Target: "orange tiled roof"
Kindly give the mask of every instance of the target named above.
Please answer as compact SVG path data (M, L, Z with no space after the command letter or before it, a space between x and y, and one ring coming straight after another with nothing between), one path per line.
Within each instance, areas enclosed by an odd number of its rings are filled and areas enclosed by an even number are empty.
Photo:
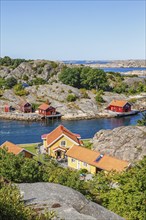
M64 134L65 135L71 139L77 144L82 144L82 141L77 138L76 134L74 134L63 126L64 125L59 125L58 127L46 136L47 141L47 145L51 145L52 143L62 135Z
M24 149L8 141L4 142L0 147L1 148L6 148L7 149L9 153L13 153L13 154L17 155L24 150Z
M96 161L97 159L100 155L100 153L83 147L74 145L72 148L67 151L66 155L70 157L74 158L81 161L104 170L109 171L113 170L120 171L124 170L128 165L129 163L126 161L120 160L116 158L107 155L103 155L99 161Z
M39 109L46 110L51 107L47 104L45 103L41 104L38 108Z
M33 155L36 155L31 152L23 148L18 146L18 145L13 144L12 142L7 141L3 143L0 147L1 148L6 148L8 151L8 153L12 153L16 155L17 155L23 151L27 152Z
M91 165L93 165L94 162L100 154L99 152L93 151L84 147L79 146L75 145L67 151L66 155L73 158L77 159L83 162L85 162Z
M124 100L114 100L108 105L110 106L111 105L120 107L124 107L128 102Z
M122 171L123 170L127 167L128 167L129 163L127 161L121 160L111 156L105 155L103 155L102 159L97 162L98 163L97 166L102 169L108 171L114 170L118 171Z

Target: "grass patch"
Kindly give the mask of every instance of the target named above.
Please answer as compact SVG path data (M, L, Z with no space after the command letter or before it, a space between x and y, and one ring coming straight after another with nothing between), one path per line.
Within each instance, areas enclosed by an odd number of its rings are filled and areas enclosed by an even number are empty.
M39 143L30 143L28 144L19 144L20 147L24 148L29 151L35 154L36 154L37 150L36 152L37 149L35 148L37 147Z
M89 149L92 149L93 146L92 139L82 139L84 146L85 147Z
M24 148L29 151L36 155L36 156L33 157L34 159L43 163L44 161L44 155L40 154L37 154L37 147L39 143L30 143L26 144L19 144L20 147Z

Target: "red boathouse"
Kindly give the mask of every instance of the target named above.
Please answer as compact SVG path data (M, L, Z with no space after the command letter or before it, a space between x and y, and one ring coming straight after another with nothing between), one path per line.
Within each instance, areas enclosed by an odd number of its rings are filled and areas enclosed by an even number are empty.
M39 113L40 114L45 116L54 115L56 114L56 109L53 107L45 103L44 103L38 107Z
M131 104L128 102L124 100L113 100L106 109L109 110L116 112L130 112L131 110Z
M22 102L20 105L20 110L25 113L29 113L32 112L32 107L30 103L26 102Z

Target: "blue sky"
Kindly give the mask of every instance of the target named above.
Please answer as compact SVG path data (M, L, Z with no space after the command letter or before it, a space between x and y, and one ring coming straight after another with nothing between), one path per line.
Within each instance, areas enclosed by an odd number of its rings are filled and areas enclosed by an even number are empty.
M1 0L1 30L0 57L7 56L14 58L38 59L61 60L96 60L129 59L145 59L145 52L146 48L145 41L146 36L145 35L145 0L136 0L94 1L47 1L25 1Z

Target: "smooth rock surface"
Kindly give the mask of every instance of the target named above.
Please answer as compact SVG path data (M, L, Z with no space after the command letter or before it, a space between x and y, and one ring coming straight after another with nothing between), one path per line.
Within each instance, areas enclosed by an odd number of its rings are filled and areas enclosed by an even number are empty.
M146 156L146 127L144 126L121 126L123 127L119 127L112 130L101 130L94 135L93 140L93 149L109 155L114 156L120 159L129 161L130 162L136 161L142 159L145 154Z
M50 210L54 210L59 218L59 219L70 220L122 220L123 218L97 204L87 200L82 194L68 187L63 186L58 184L50 183L23 183L18 185L20 189L24 194L24 199L27 205L31 205L35 208L42 208Z

